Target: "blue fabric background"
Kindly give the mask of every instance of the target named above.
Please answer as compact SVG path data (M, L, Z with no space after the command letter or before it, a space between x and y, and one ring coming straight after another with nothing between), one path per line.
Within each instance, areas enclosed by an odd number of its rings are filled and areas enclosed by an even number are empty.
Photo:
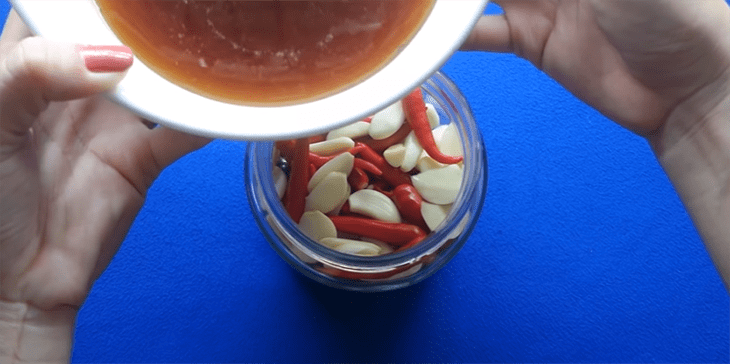
M581 102L528 63L509 54L457 53L443 68L468 98L481 128L489 154L489 185L485 208L470 240L450 264L427 280L411 288L380 294L356 294L323 287L303 277L275 255L255 226L243 191L242 160L246 143L217 141L177 162L161 175L116 258L94 287L78 318L73 362L383 362L729 362L729 298L687 214L644 140L624 130ZM9 8L2 3L3 16Z

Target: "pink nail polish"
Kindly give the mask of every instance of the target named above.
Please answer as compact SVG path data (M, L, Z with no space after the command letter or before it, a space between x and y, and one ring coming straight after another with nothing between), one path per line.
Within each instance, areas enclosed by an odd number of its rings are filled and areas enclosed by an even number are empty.
M92 72L122 72L129 68L133 62L133 55L131 49L125 46L102 46L88 45L86 46L80 46L78 50L84 61L87 69Z

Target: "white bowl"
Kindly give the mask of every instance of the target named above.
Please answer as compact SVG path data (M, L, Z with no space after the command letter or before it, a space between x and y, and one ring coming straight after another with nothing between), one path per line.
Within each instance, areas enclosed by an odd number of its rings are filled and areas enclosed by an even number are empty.
M217 138L248 140L265 140L291 138L323 132L367 116L391 104L422 83L442 66L466 38L483 12L489 0L436 0L433 10L409 44L389 63L364 81L326 98L299 104L283 106L244 106L213 100L188 91L162 78L141 62L135 62L124 79L111 93L111 98L145 118L163 125L194 134ZM15 8L34 33L51 39L86 44L122 44L106 24L94 0L10 0Z

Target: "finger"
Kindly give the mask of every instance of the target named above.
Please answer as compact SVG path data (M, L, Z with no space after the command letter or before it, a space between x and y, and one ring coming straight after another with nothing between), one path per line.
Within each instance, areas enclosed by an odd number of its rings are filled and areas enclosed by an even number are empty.
M89 96L106 90L118 83L131 65L133 58L130 48L119 46L110 47L98 46L79 46L68 43L53 42L37 37L22 39L0 62L0 132L18 136L24 136L32 123L48 106L51 101L64 101Z
M8 16L4 27L0 36L0 57L2 57L16 44L23 39L32 36L32 33L22 20L15 10L11 10Z
M482 16L478 21L475 27L470 35L462 46L460 50L475 50L507 53L512 51L512 42L510 34L510 28L506 17L503 13L499 15L490 15Z
M201 148L209 143L213 139L188 134L175 130L164 127L159 127L149 132L149 139L151 151L160 171L185 155L191 152Z

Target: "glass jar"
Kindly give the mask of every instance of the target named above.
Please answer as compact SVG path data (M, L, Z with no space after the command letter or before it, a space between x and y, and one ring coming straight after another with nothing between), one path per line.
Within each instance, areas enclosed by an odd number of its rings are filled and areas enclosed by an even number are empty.
M275 191L273 173L274 142L253 142L248 145L244 166L246 190L252 213L260 229L274 250L285 260L300 272L312 279L326 285L347 290L376 292L402 288L416 283L431 275L450 261L466 242L480 214L485 198L487 183L487 157L482 138L467 102L453 82L441 73L436 73L421 86L425 101L434 105L438 112L442 124L455 123L462 141L464 152L464 172L461 189L445 220L420 243L408 249L383 255L370 257L345 254L328 248L307 237L286 212Z

